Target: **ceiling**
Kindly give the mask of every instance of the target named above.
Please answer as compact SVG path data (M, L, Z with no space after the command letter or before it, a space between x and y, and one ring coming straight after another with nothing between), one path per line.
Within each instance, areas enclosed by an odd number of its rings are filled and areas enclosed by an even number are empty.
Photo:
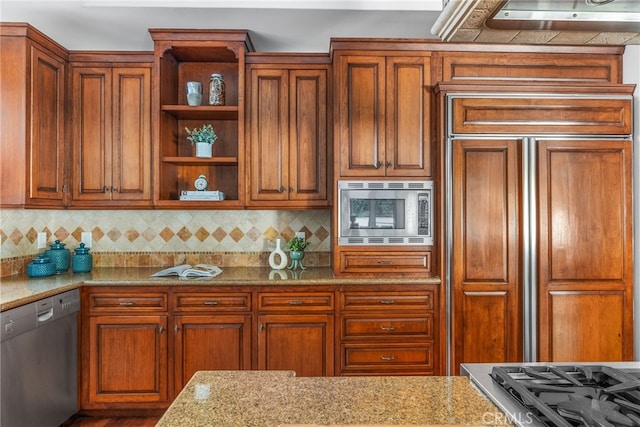
M440 38L447 41L552 44L640 44L640 32L619 28L616 23L606 29L598 28L604 19L600 18L579 29L549 29L553 18L546 17L544 26L539 19L536 29L527 28L521 23L512 24L511 28L491 28L484 24L499 8L515 4L504 0L445 0L445 9L441 0L151 0L0 0L0 20L7 22L28 22L69 50L153 50L153 44L148 32L148 28L190 28L249 29L255 50L265 52L328 52L331 37ZM588 1L606 2L610 0L545 0L541 1L517 0L517 3L533 4L540 9L562 4L563 10L554 9L555 13L575 9L576 5ZM613 4L626 2L640 14L640 0L614 0Z

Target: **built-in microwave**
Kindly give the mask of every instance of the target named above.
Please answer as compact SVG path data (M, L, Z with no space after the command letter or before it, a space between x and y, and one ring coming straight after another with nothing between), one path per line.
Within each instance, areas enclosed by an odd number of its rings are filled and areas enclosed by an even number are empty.
M340 180L338 184L338 245L433 245L434 240L433 229L433 181L354 181Z

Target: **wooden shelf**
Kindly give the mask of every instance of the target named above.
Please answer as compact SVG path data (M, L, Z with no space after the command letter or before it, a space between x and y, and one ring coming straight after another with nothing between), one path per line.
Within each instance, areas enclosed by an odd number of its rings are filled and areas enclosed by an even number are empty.
M234 120L238 120L238 106L199 106L177 105L162 105L161 110L174 116L179 119L188 119L199 120L203 119Z
M162 158L162 162L169 163L179 165L238 165L238 157L213 157L209 158L189 157L181 157L167 156Z

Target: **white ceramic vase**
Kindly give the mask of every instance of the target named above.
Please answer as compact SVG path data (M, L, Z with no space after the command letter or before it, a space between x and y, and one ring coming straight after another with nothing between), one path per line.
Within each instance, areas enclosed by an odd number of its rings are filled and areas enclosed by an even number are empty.
M276 239L276 247L274 251L272 251L269 257L269 264L273 270L281 270L285 268L287 264L287 257L285 253L281 247L281 239Z

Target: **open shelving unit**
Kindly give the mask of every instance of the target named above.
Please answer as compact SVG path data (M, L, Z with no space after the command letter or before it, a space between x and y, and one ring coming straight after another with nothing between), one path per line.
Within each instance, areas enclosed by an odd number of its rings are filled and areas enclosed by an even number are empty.
M231 209L244 207L244 129L245 53L253 51L253 45L246 30L236 30L149 29L154 43L154 64L155 68L153 93L154 135L154 203L157 207L183 209ZM213 146L213 158L195 158L195 148L187 139L186 128L193 129L211 123L218 137ZM209 182L209 189L225 192L225 201L179 201L180 193L185 190L194 190L193 182L200 175L205 175ZM208 106L208 94L209 80L212 73L222 74L225 84L225 106ZM186 85L187 81L200 81L203 87L203 101L201 106L188 106L186 95Z

